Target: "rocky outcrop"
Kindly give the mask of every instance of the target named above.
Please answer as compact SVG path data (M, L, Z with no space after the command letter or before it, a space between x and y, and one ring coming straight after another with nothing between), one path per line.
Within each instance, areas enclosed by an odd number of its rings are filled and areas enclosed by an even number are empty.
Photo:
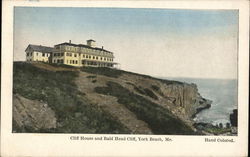
M56 128L56 120L54 111L50 108L49 108L47 104L34 100L30 100L21 96L17 94L13 94L13 119L16 125L20 128L29 128L34 130L45 129Z
M235 109L234 108L233 113L230 114L230 122L233 127L238 127L238 111L239 110Z
M177 108L183 108L185 111L185 115L186 113L189 117L194 118L195 114L196 114L202 110L210 107L212 102L213 101L208 100L204 98L199 94L197 86L194 84L190 84L184 83L182 84L172 84L167 86L163 91L164 95L171 98L173 103L175 104Z

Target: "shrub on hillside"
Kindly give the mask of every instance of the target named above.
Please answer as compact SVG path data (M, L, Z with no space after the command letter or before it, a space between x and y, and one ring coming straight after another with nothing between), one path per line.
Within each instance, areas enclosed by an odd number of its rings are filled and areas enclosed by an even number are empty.
M156 100L158 100L158 97L154 94L155 93L150 90L151 89L145 88L144 91L145 91L145 95L146 95Z

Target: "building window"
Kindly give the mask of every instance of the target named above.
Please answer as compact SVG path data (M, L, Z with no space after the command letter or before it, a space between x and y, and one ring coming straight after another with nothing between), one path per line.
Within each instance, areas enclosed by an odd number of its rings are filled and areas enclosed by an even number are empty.
M29 56L29 53L27 53L27 56Z
M102 60L102 56L100 59Z
M77 57L77 54L74 54L74 57Z
M99 58L97 55L96 59L98 60Z
M42 56L45 57L45 53L42 53Z
M73 64L75 64L74 61L73 59Z
M35 54L38 56L38 53Z
M75 63L78 64L78 61L76 59Z
M70 64L72 64L72 60L70 60Z
M93 56L93 59L95 59L95 56Z

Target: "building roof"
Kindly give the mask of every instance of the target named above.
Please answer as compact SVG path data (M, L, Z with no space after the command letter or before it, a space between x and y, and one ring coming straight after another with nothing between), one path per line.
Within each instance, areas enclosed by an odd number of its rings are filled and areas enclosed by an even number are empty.
M29 44L25 51L28 49L33 49L31 50L41 52L45 52L49 53L53 51L55 49L53 47L49 47L40 45L35 45Z
M81 44L76 44L66 42L59 44L58 44L54 46L65 45L77 47L82 47L96 50L104 51L109 53L113 53L110 51L106 50L102 48L92 47L87 45Z

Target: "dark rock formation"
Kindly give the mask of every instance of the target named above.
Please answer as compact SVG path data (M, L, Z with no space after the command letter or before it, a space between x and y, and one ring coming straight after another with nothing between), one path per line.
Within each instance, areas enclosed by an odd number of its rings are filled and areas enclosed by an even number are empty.
M232 126L237 127L238 125L238 110L236 109L234 109L232 114L230 114L230 122Z

